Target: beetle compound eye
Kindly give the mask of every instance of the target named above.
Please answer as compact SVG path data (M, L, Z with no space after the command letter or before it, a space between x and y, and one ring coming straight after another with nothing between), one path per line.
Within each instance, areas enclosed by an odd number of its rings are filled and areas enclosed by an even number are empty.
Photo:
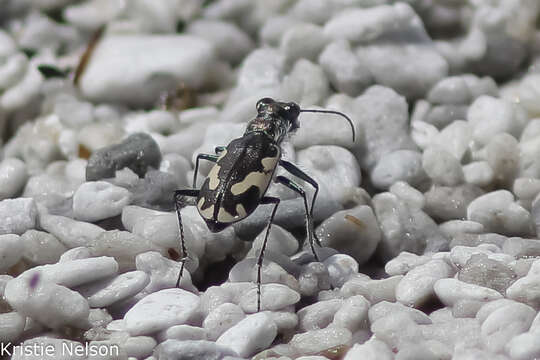
M275 102L272 98L267 97L259 100L256 104L256 109L259 113L261 111L268 105Z

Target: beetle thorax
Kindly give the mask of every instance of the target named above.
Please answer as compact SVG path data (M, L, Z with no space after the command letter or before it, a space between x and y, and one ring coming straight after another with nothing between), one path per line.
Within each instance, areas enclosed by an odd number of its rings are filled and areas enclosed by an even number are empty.
M285 136L289 130L289 122L279 117L273 116L273 114L260 114L256 118L249 122L247 127L245 133L246 134L253 132L261 132L265 134L274 140L277 144L281 143Z

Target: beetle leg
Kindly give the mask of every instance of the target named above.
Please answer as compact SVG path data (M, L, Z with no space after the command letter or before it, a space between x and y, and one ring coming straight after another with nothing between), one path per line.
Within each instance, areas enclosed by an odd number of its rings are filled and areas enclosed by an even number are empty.
M304 189L291 180L283 176L277 176L275 181L282 184L301 195L303 199L306 213L306 228L309 242L311 249L316 261L320 261L318 256L316 253L314 245L314 237L313 220L308 210L308 206L307 197ZM320 246L320 243L317 244Z
M186 260L189 258L185 244L184 232L181 217L181 208L184 202L184 197L198 197L200 190L188 189L183 189L181 190L176 190L174 194L174 199L178 220L180 239L180 246L182 255L181 262L181 266L180 270L176 284L176 287L179 287L181 279L184 269Z
M218 155L210 154L204 154L202 153L197 155L195 165L193 176L193 183L192 187L195 188L196 186L196 182L198 171L199 165L199 161L200 159L204 159L216 163L219 157Z
M314 187L315 191L312 199L310 211L310 217L313 222L313 216L314 206L319 190L319 185L313 178L308 175L294 164L288 161L280 159L279 164L291 174L305 181ZM318 246L322 246L318 238L314 232L313 237Z
M271 227L276 213L277 208L280 202L279 198L265 196L261 200L261 204L275 204L266 230L265 236L259 255L257 262L257 312L259 312L261 307L261 273L262 265L264 257L264 253L266 246Z
M200 159L204 159L216 163L219 157L218 155L226 149L226 147L224 146L218 146L214 148L217 155L211 154L206 154L202 153L197 155L195 165L193 177L193 186L191 187L195 188L199 165L199 161Z

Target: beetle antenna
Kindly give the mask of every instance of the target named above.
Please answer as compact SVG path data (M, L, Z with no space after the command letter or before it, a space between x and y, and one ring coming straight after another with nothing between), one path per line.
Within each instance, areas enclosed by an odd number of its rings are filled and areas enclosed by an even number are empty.
M348 116L341 112L332 110L324 110L306 109L301 109L300 112L304 112L323 113L336 114L341 116L345 118L349 123L351 125L353 142L355 141L355 129L354 125L352 121Z

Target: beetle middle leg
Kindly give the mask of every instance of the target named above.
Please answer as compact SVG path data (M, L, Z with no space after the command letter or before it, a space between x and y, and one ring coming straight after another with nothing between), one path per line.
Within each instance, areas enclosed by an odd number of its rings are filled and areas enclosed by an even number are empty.
M181 266L180 270L176 284L176 287L179 287L180 283L183 273L185 265L186 260L189 258L185 244L184 232L183 227L181 216L181 209L184 204L184 197L198 197L200 190L190 189L183 189L181 190L176 190L174 194L174 199L176 211L178 219L179 230L180 238L180 246L182 254L181 262Z
M283 176L276 176L276 182L282 184L301 195L303 199L306 213L306 224L307 234L309 242L311 249L316 261L320 262L320 260L315 250L314 243L314 236L313 221L312 216L308 210L308 206L307 197L304 189L303 189L297 184L291 180ZM317 244L320 246L320 243Z
M196 186L196 181L199 167L199 163L200 159L202 159L210 161L216 163L219 158L219 154L225 150L225 146L218 146L214 149L216 154L206 154L202 153L197 155L195 163L195 166L193 176L193 182L192 187L195 188Z
M309 213L312 221L313 221L313 214L315 202L319 191L319 184L311 177L299 168L294 164L288 161L280 159L279 164L291 174L305 181L314 187L315 191L312 199L310 211ZM318 245L322 247L320 241L313 231L313 237L315 241ZM290 188L295 191L297 190Z
M274 197L270 197L266 196L261 199L261 204L274 204L270 219L267 227L264 240L257 261L257 312L259 312L261 307L261 273L262 265L264 257L264 253L272 224L279 204L281 199Z

